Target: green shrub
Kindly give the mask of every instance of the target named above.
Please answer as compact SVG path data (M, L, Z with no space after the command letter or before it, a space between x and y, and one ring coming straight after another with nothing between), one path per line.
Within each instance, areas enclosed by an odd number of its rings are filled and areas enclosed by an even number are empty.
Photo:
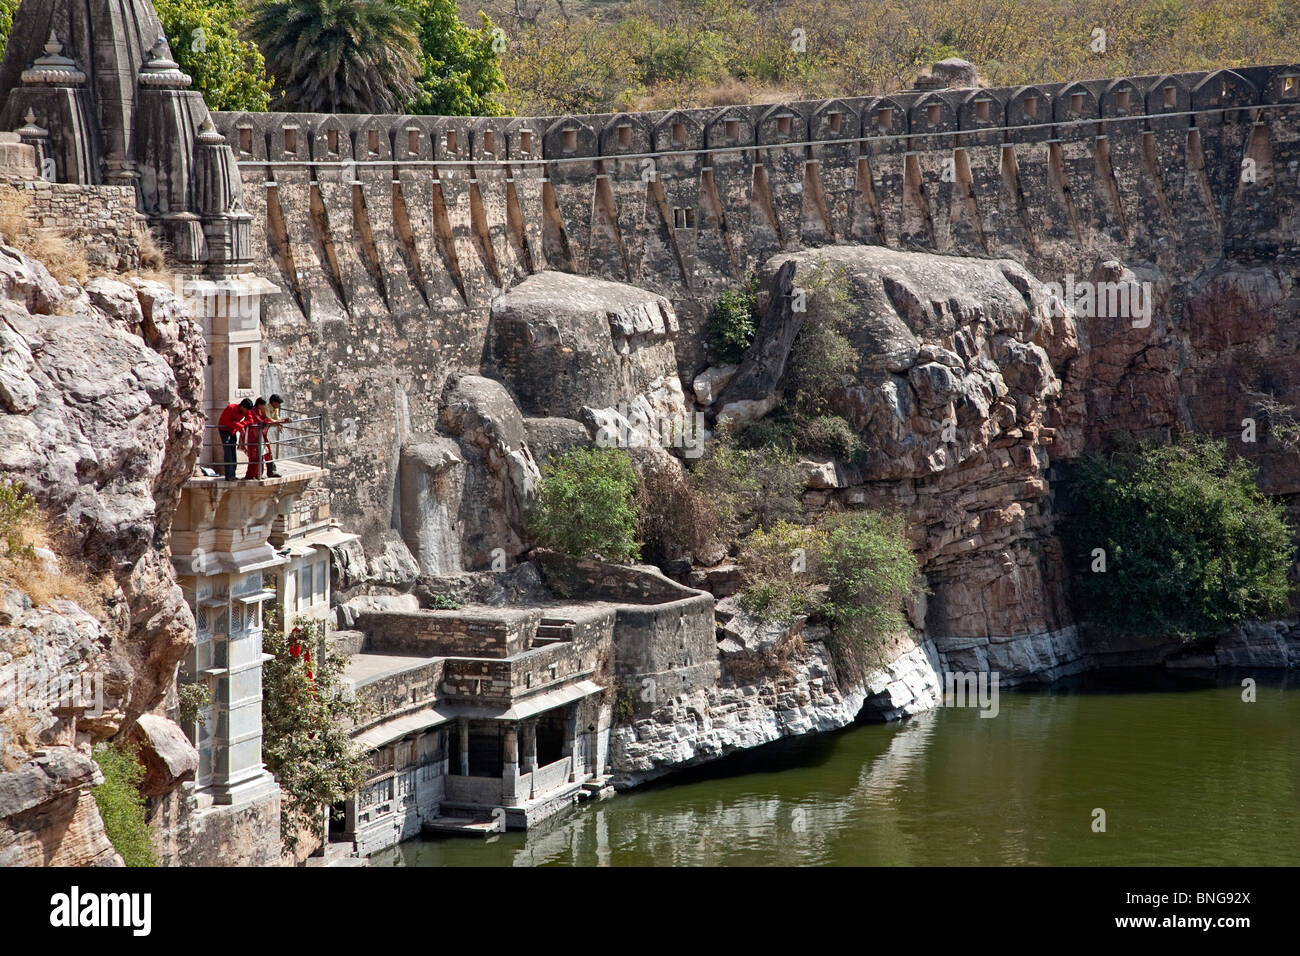
M108 838L128 867L145 867L157 865L146 820L145 801L139 790L145 772L134 752L115 742L98 744L93 751L93 758L103 774L104 782L93 790L93 795Z
M909 547L903 517L866 511L833 515L818 526L825 536L817 575L828 589L821 611L832 626L833 639L830 648L839 674L854 683L862 678L879 656L877 649L880 639L906 626L904 603L916 590L920 565Z
M281 786L281 842L284 853L294 853L303 833L320 832L322 808L341 801L364 783L368 765L365 755L354 746L347 728L359 719L361 706L345 689L342 674L347 660L326 643L321 622L304 622L286 633L277 621L269 620L263 632L263 652L271 656L263 666L263 760Z
M731 429L725 424L719 427L698 464L695 473L702 491L716 503L723 534L728 545L755 527L769 528L779 521L796 519L804 512L801 497L806 481L797 465L798 457L792 448L773 445L756 448L742 448Z
M536 500L529 515L529 528L537 543L575 557L599 557L612 563L638 559L636 494L638 482L637 473L626 451L610 448L574 448L551 460L544 468Z
M806 420L829 414L844 391L845 378L857 369L858 353L848 336L852 326L853 307L848 275L842 266L834 266L821 260L798 281L806 291L808 312L792 348L785 379L786 400L799 418Z
M205 684L195 683L184 683L178 685L177 691L179 704L179 720L181 725L187 727L197 723L205 725L203 711L211 702L210 690Z
M779 521L769 529L758 528L742 541L740 558L744 573L744 584L739 596L740 605L749 613L762 620L788 622L811 611L816 603L817 568L825 542L825 534L812 527Z
M441 594L431 595L427 600L426 607L433 610L459 610L463 605L455 599L447 595Z
M26 492L22 485L4 477L0 482L0 539L4 542L7 554L12 558L33 558L33 530L39 526L40 514L35 498Z
M752 276L744 289L726 289L719 297L710 312L706 325L706 336L713 354L720 361L726 363L738 363L753 341L756 334L758 321L757 306L757 278Z
M856 461L861 455L864 449L864 444L849 422L843 417L838 415L819 415L802 422L799 428L797 440L801 451L808 453L819 453L833 455L846 462Z
M1119 632L1180 635L1185 641L1222 632L1245 620L1286 614L1290 589L1287 576L1293 555L1293 528L1287 523L1284 506L1259 492L1254 468L1242 459L1228 460L1225 442L1188 438L1178 444L1130 446L1111 455L1090 457L1081 463L1070 489L1078 513L1065 524L1066 541L1086 615L1100 625Z

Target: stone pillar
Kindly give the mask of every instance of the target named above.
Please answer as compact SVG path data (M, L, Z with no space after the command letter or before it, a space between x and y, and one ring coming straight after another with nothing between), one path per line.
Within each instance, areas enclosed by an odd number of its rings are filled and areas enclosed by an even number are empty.
M529 798L532 799L535 795L536 784L535 777L537 766L536 734L537 726L536 717L523 721L523 762L524 772L529 774Z
M461 776L469 776L469 727L468 718L461 716L458 720L458 727L460 750L460 765L459 772Z
M212 744L211 791L216 804L241 803L258 798L277 784L262 762L262 625L261 602L272 594L261 589L261 573L254 572L247 575L230 576L224 583L226 593L217 592L209 601L227 626L214 629L212 641L212 667L208 672L215 686L212 696Z
M575 782L577 778L577 768L579 757L578 743L579 739L579 714L580 702L575 702L569 706L566 723L566 737L570 759L570 782Z
M518 801L519 779L519 756L518 723L508 721L503 739L503 802L509 805L514 805Z

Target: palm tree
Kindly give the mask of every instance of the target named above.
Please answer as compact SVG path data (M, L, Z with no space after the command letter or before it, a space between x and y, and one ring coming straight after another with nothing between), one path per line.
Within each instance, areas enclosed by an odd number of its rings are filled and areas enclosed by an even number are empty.
M287 111L346 113L381 113L397 111L416 91L415 79L420 72L418 29L411 9L399 0L256 0L249 31L261 49L281 93L279 107Z

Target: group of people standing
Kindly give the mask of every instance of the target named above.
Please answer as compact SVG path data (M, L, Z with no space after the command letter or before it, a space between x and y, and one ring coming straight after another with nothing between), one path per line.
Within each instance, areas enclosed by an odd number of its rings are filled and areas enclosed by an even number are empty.
M274 428L278 439L278 427L292 421L282 417L282 398L274 393L269 401L260 397L254 401L247 398L238 403L229 404L218 419L218 430L223 447L225 479L233 481L236 477L237 459L237 448L243 447L248 460L248 469L243 479L260 479L265 466L265 477L279 477L274 464L272 449L272 438L268 433Z

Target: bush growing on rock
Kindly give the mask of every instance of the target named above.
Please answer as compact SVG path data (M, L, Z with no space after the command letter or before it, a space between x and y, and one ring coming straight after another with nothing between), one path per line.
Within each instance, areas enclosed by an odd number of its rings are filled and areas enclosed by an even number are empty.
M545 464L537 496L529 516L529 530L537 543L575 557L599 557L610 562L627 562L638 558L636 497L638 482L636 470L626 452L612 448L573 448Z
M858 354L848 336L852 323L853 310L848 276L843 267L834 266L822 260L799 282L806 294L809 307L805 320L792 347L786 377L786 399L794 415L803 420L831 414L837 399L843 393L846 377L857 369Z
M690 474L685 474L674 468L649 466L642 473L637 493L638 529L644 559L661 566L684 557L692 557L700 564L713 564L725 554L723 523L715 501L702 492Z
M744 572L744 586L739 596L740 603L745 611L761 620L787 622L810 612L816 604L819 579L817 569L825 544L826 534L812 527L780 520L770 529L757 529L745 538L741 545L740 559Z
M714 304L706 324L706 335L714 356L720 361L727 363L738 363L754 340L757 328L757 277L752 277L744 288L725 290Z
M1286 519L1284 506L1258 491L1255 469L1243 459L1227 460L1226 443L1191 437L1177 444L1129 446L1107 456L1093 456L1081 462L1071 489L1077 512L1066 524L1066 538L1085 615L1106 628L1128 633L1175 634L1187 640L1220 633L1247 619L1262 619L1286 613L1290 591L1287 575L1292 560L1294 531Z
M865 511L837 514L821 522L820 529L825 535L817 573L828 589L821 612L831 625L832 637L829 648L840 676L857 683L876 662L878 641L905 626L904 603L916 590L920 565L908 546L903 517Z
M695 474L702 492L716 503L725 540L728 546L756 527L769 528L778 521L795 519L803 513L801 496L806 480L797 465L798 457L791 448L773 445L756 448L742 448L730 428L724 425L719 428L696 469Z
M128 867L145 867L158 865L151 842L146 816L145 800L139 789L146 770L134 753L114 741L95 746L92 757L103 773L104 783L93 790L93 795L110 842Z

